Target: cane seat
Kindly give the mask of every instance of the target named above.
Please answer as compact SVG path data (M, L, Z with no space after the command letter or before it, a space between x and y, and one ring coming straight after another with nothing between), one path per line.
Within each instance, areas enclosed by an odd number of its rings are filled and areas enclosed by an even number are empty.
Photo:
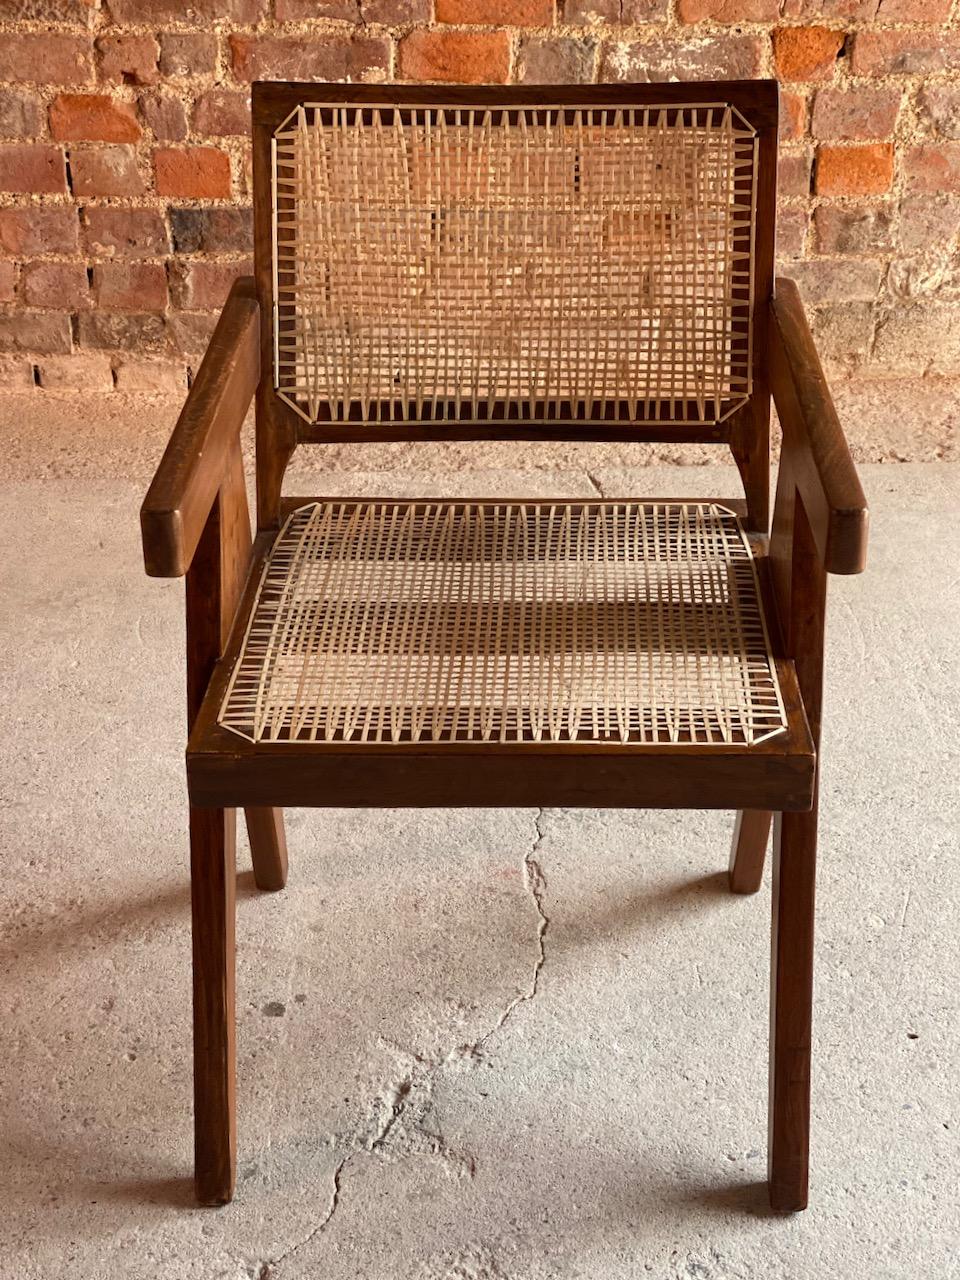
M786 720L749 542L735 513L712 502L412 502L332 500L301 506L289 516L269 555L219 715L220 725L253 742L434 743L451 742L753 744L783 731Z

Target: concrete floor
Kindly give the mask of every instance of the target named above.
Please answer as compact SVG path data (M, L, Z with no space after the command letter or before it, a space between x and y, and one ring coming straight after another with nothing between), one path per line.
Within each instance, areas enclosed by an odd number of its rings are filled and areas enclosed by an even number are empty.
M291 878L285 894L258 895L242 848L238 919L240 1180L235 1204L216 1212L192 1207L188 899L182 748L182 585L142 577L136 516L151 448L128 449L129 418L112 453L46 470L39 480L5 449L0 620L2 939L0 946L0 1275L6 1280L348 1280L625 1280L960 1277L960 1156L958 1148L960 828L957 647L960 467L948 463L864 468L875 524L869 573L832 582L820 888L811 1209L788 1219L767 1213L764 1182L769 885L753 900L730 897L723 878L733 814L696 812L288 812ZM450 470L418 482L411 468L315 481L327 491L489 493L732 493L730 471L717 467L629 471L620 465L532 472ZM7 435L40 450L50 422L12 415ZM143 434L159 438L171 414L143 411Z

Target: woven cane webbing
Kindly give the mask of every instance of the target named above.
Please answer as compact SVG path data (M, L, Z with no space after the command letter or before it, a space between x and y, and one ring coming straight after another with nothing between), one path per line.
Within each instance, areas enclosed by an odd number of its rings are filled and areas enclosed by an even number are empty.
M714 424L729 416L749 395L757 135L732 106L504 108L318 106L305 103L280 124L273 139L275 385L279 395L309 422L485 421L614 423L639 421Z
M717 505L608 503L573 505L331 500L297 509L282 528L263 574L247 633L218 718L221 724L252 741L754 743L783 729L785 716L758 595L755 565L736 515Z

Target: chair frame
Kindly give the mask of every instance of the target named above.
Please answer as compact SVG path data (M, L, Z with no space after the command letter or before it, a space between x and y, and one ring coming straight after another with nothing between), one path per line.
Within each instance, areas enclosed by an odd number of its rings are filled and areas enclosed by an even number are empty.
M235 1053L235 808L244 808L258 888L277 891L286 883L287 861L282 815L283 806L548 806L718 808L739 810L730 861L730 889L744 895L759 890L770 831L773 825L769 1181L771 1206L784 1212L803 1209L808 1197L814 900L826 575L864 569L868 519L866 503L793 281L773 279L777 90L773 81L575 87L432 87L257 84L253 96L256 278L235 282L141 511L145 567L150 576L186 577L189 826L192 888L196 1190L200 1203L221 1205L234 1195L236 1162ZM731 419L716 426L682 427L647 422L595 428L572 420L544 427L450 422L306 425L273 393L269 137L294 104L304 100L468 105L623 104L729 101L759 133L759 164L755 258L753 395ZM540 743L251 743L217 724L219 707L240 646L263 564L286 513L314 498L282 496L283 473L295 446L303 441L461 439L700 440L729 444L742 478L746 500L715 499L739 512L751 539L788 722L785 733L754 745ZM240 446L241 425L256 400L257 532L252 538ZM770 394L781 419L782 445L772 527L768 538Z

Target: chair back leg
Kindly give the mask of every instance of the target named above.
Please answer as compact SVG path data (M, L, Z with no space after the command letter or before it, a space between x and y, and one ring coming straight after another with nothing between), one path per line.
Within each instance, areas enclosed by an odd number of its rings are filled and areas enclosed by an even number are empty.
M285 888L288 870L287 850L282 808L260 807L247 807L244 811L256 885L260 890L275 891Z
M761 886L766 850L769 839L773 816L771 812L760 810L742 810L737 813L729 865L729 884L732 892L738 894L752 894L757 892Z

